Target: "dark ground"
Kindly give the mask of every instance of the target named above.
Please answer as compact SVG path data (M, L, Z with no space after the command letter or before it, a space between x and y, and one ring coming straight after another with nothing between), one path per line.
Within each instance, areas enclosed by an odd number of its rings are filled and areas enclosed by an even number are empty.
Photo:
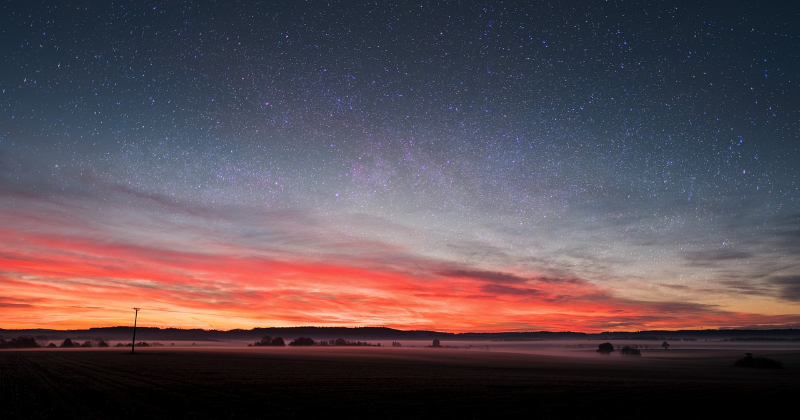
M602 356L587 351L585 358L443 349L334 348L162 349L149 348L132 355L119 349L0 351L0 419L135 419L368 418L577 418L711 418L756 416L761 419L785 410L793 412L800 389L800 355L795 350L764 355L784 362L784 370L745 369L732 367L740 352L680 351L644 351L642 357Z

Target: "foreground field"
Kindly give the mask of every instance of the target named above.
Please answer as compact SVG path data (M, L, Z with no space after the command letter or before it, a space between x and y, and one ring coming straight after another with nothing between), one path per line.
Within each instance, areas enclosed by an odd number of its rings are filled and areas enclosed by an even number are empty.
M601 356L589 351L583 357L504 353L456 349L326 348L245 349L144 349L133 356L118 349L0 351L0 397L3 418L147 419L188 418L194 419L307 418L494 418L516 416L543 418L718 418L725 415L758 415L759 419L793 407L800 388L800 354L796 351L775 351L764 355L783 361L785 370L760 370L735 368L731 365L743 353L730 351L645 351L642 357Z

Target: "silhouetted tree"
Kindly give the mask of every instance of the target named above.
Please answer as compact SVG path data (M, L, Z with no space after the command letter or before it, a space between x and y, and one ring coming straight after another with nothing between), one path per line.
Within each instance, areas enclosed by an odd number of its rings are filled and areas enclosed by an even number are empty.
M0 338L0 349L21 348L38 348L39 346L33 337L21 337L13 338L7 341Z
M97 347L103 348L108 347L109 347L109 344L105 341L103 339L99 339L97 342Z
M272 337L268 336L264 336L261 340L252 344L247 345L250 346L284 346L286 345L282 337L277 337L273 339Z
M641 356L641 352L637 348L628 346L624 346L620 351L621 354L626 355Z
M781 369L783 366L781 362L771 359L763 357L753 357L753 353L744 353L747 355L745 357L738 360L734 363L734 367L748 367L764 369Z
M313 339L305 337L299 337L289 343L289 346L312 346L315 344Z
M607 342L599 345L597 350L595 350L599 353L607 355L614 351L614 346Z
M665 349L665 350L669 348L670 345L669 344L667 341L664 341L661 346Z
M62 343L60 346L62 348L68 348L77 347L77 346L70 338L66 338Z
M432 347L441 347L440 340L438 339L434 339L432 342Z
M393 341L392 344L393 347L401 347L401 343L396 341Z
M80 345L80 347L87 348L91 348L92 346L92 342L87 340L88 341L86 341Z
M56 344L52 343L49 343L47 346L47 348L57 348Z

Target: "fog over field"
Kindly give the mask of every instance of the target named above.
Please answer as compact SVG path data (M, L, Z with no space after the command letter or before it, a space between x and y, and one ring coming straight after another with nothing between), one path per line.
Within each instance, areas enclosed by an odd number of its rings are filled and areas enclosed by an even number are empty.
M7 418L84 418L88 419L193 418L324 418L341 412L352 418L497 418L520 414L540 418L583 418L590 416L621 418L672 418L676 415L687 415L691 418L742 415L770 416L791 408L800 385L800 349L759 349L755 354L782 361L783 369L747 369L732 366L750 348L739 343L711 346L700 343L665 349L644 350L640 357L619 355L618 350L606 356L594 351L598 343L588 342L501 343L490 350L475 348L437 348L404 346L400 347L191 347L137 348L135 355L124 349L40 349L0 352L0 398Z
M602 334L558 333L494 334L482 339L429 331L398 331L359 329L325 329L306 327L295 329L268 329L248 331L208 331L144 329L137 336L135 354L130 347L115 347L130 343L129 328L62 331L39 330L38 345L59 344L69 336L77 343L108 337L108 348L39 348L0 351L0 399L9 418L81 418L92 419L189 418L319 418L342 412L353 418L496 418L519 415L541 418L582 418L593 416L620 418L674 418L675 413L691 413L691 417L763 415L790 408L800 386L800 343L794 330L673 331ZM290 344L303 335L314 337L308 346L253 345L268 341L263 331L286 333L283 341ZM583 338L561 339L530 339L551 334ZM386 332L419 339L386 339ZM189 334L205 340L169 340ZM610 354L597 352L604 343L611 344ZM3 330L1 336L31 331ZM626 346L639 355L623 354ZM330 336L348 336L334 341ZM776 366L758 364L775 361Z

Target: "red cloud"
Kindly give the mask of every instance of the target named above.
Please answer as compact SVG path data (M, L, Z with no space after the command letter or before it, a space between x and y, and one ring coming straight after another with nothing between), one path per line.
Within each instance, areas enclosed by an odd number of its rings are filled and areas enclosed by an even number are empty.
M0 285L7 296L0 302L4 315L0 323L1 328L55 327L66 328L130 324L130 306L142 306L148 313L145 324L155 326L234 328L283 325L379 325L407 329L427 328L448 331L555 330L597 331L603 330L707 327L753 323L753 315L726 312L707 305L644 302L621 299L588 281L572 277L561 278L533 273L482 270L433 259L402 257L389 261L288 254L280 259L269 257L247 247L230 246L206 252L146 244L133 244L118 240L102 240L74 234L45 234L5 228L0 235L11 240L0 241ZM792 321L791 317L759 316L763 322L777 324Z

